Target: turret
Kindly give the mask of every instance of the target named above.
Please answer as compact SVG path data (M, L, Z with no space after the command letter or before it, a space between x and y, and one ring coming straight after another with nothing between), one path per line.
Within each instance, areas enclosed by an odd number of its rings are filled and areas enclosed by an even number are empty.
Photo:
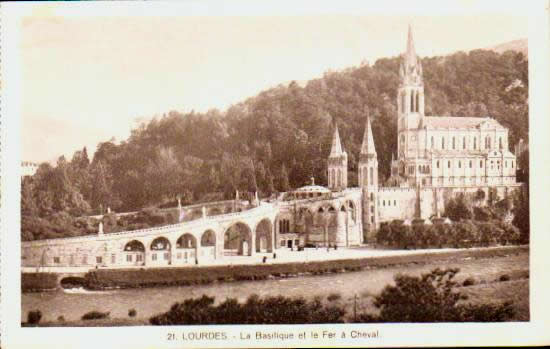
M328 160L328 183L329 189L334 190L342 190L347 187L347 170L348 158L347 153L343 151L341 143L337 124L335 126L334 134L333 134L331 150Z
M358 177L359 185L363 191L363 223L364 235L366 239L370 239L374 237L374 233L378 225L378 209L377 205L378 183L378 168L377 155L374 142L370 118L367 114L367 119L365 128L359 160L359 173Z

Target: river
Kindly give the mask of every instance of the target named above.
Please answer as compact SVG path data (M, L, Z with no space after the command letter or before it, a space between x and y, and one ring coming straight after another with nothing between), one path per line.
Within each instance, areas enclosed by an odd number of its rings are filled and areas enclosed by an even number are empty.
M411 265L344 273L257 281L230 282L196 286L159 287L138 289L125 289L105 291L85 291L73 293L62 290L46 292L22 294L22 317L25 321L28 311L38 309L43 313L42 321L55 321L61 315L68 321L77 320L85 313L95 310L110 313L111 318L127 318L129 309L136 309L138 319L146 319L156 314L169 310L172 304L190 297L199 297L204 294L216 297L217 302L229 297L233 297L243 301L252 293L261 296L276 295L312 297L317 296L326 296L332 293L340 293L345 301L355 296L364 297L379 293L385 285L391 283L396 273L418 274L431 270L436 267L459 267L462 271L456 276L459 280L471 276L478 279L519 270L528 270L529 266L528 251L517 255L479 259L465 258L443 261L422 265Z

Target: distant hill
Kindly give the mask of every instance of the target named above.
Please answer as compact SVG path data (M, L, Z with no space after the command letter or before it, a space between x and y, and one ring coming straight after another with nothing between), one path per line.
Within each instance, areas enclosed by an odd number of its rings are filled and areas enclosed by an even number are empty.
M485 48L485 49L494 51L498 53L502 53L506 51L510 50L523 53L526 57L528 53L528 40L526 39L517 39L519 40L515 40L499 44L495 46Z

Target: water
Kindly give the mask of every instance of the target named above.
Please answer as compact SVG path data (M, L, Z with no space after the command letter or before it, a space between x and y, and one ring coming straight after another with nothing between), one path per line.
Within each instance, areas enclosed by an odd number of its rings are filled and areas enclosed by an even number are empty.
M26 318L28 311L38 309L43 313L42 321L55 321L61 315L68 321L77 320L85 313L95 310L110 313L111 318L127 318L129 309L136 309L138 318L147 319L153 315L167 311L173 303L192 297L199 297L204 294L215 297L217 302L222 301L229 296L244 301L249 295L270 296L275 295L312 297L321 296L325 297L331 293L339 292L344 300L350 300L355 295L377 294L388 284L392 282L394 275L399 272L417 275L437 267L459 267L462 271L457 275L461 279L471 276L480 278L489 274L507 273L516 270L528 270L528 254L524 253L519 255L486 259L477 259L448 261L425 265L413 265L355 272L259 281L246 281L194 286L182 286L100 291L87 291L82 289L35 293L26 293L22 295L22 317Z

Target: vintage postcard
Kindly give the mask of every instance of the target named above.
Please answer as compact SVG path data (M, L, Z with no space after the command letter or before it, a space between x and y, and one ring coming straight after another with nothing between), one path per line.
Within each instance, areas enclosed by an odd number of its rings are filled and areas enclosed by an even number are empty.
M1 8L1 249L1 347L9 348L307 347L549 345L548 237L550 76L548 1L446 1L337 2L207 1L170 2L48 2L4 3Z

